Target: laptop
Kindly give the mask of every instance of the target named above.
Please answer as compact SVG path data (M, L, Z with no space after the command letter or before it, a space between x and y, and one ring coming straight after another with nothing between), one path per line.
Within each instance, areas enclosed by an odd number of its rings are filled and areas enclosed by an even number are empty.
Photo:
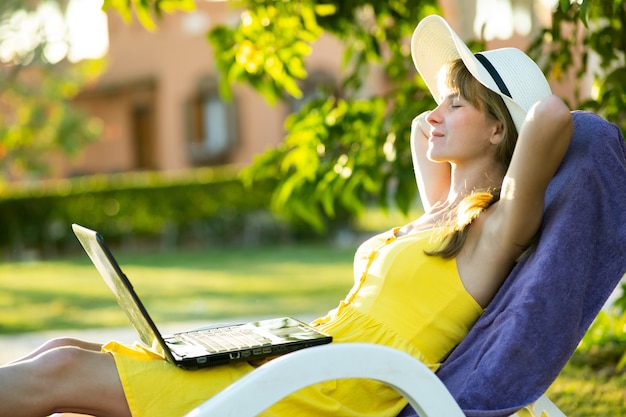
M157 328L128 279L123 272L99 233L74 223L72 229L91 260L125 312L143 343L170 362L184 369L195 369L225 364L235 361L250 361L283 354L305 348L332 342L332 337L319 331L300 321L290 317L284 317L230 325L208 327L169 335L162 335Z

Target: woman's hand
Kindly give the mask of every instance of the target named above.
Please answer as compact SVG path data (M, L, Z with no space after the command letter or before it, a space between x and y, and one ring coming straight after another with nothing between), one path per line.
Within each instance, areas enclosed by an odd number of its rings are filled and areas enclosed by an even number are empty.
M412 124L412 128L413 130L417 129L426 139L430 136L430 126L427 121L428 116L430 113L430 111L425 111L420 114L413 119Z

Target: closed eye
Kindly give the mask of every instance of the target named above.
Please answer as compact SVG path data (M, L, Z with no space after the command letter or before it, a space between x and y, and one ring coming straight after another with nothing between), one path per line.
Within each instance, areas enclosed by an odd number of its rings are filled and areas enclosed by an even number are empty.
M455 94L454 95L450 95L446 97L446 101L448 101L451 108L454 108L461 107L463 103L462 99L459 95Z

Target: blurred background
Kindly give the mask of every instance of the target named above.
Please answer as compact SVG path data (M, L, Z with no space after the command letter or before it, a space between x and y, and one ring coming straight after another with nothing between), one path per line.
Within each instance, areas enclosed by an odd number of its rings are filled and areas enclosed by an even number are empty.
M373 219L357 220L368 212L406 215L419 208L408 147L411 118L434 105L411 62L408 40L417 22L427 14L440 13L475 50L513 45L526 51L544 66L555 92L567 100L572 109L593 110L624 127L624 5L586 1L526 0L429 1L283 2L170 0L166 1L10 0L0 5L0 219L0 256L5 259L45 258L76 247L69 226L73 221L97 228L113 239L176 247L182 244L238 243L330 236L344 238L363 227L374 230L380 227Z
M409 46L411 33L422 17L440 13L474 51L515 45L541 64L554 91L574 109L596 112L626 131L626 3L619 0L398 0L394 1L132 0L2 0L0 12L0 332L10 336L59 329L116 328L127 325L70 231L72 222L99 230L119 255L159 320L190 322L285 313L313 317L330 310L351 285L351 255L362 238L409 220L420 214L408 141L412 118L435 105L413 66ZM626 362L626 297L620 287L586 337L553 393L578 415L621 415L626 398L623 369ZM609 412L598 408L609 403Z

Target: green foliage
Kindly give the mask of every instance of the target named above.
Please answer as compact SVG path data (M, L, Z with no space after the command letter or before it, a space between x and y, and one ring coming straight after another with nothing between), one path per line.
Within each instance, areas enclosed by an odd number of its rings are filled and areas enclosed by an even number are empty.
M621 371L626 365L626 315L616 309L611 309L607 311L601 311L594 321L592 325L583 338L577 349L575 360L594 366L597 368L606 367L615 367L616 371Z
M103 0L102 10L114 9L119 13L126 22L130 22L134 14L142 25L149 30L156 30L158 21L161 17L163 12L171 13L178 10L188 12L195 9L195 0Z
M0 215L5 225L0 231L0 250L11 251L17 256L25 249L37 249L41 251L62 250L70 243L75 244L70 227L71 223L78 223L100 230L113 239L125 239L141 237L169 237L173 246L185 238L197 238L203 243L236 241L241 238L249 225L249 216L264 210L268 204L270 183L258 183L254 190L245 190L233 169L225 168L202 168L174 176L160 173L135 173L112 175L101 175L44 183L26 188L0 188ZM266 230L269 238L275 237L271 230Z
M620 0L597 1L587 0L580 2L573 2L562 0L553 13L552 27L545 29L532 45L530 52L537 56L546 56L545 70L559 80L571 68L579 64L579 69L576 74L576 82L575 94L578 102L572 104L575 108L593 111L619 125L622 131L626 132L626 62L625 58L626 44L626 3ZM582 80L590 68L590 62L598 62L598 68L592 75L592 98L583 97L581 90ZM598 58L592 60L592 55Z
M626 313L626 283L623 283L621 287L621 291L622 291L621 295L616 301L615 299L614 305L617 310L623 312L621 313Z
M325 32L339 38L345 46L344 71L332 91L322 91L322 99L312 100L288 118L285 126L288 133L283 144L259 157L244 174L247 184L253 184L256 179L273 178L277 183L272 200L274 208L295 221L303 221L321 230L346 213L360 213L368 200L376 199L385 209L391 202L406 214L414 202L416 194L409 147L410 123L414 116L433 106L433 102L423 85L419 86L410 56L408 41L417 22L424 16L438 11L435 1L410 2L406 1L383 2L359 1L314 2L243 1L236 3L245 9L241 24L235 27L220 26L212 30L209 37L216 51L217 65L223 75L223 91L228 95L233 82L247 82L271 102L302 97L298 82L306 77L305 59L311 50L311 44ZM386 79L385 93L364 91L363 84L373 66L382 67Z
M601 311L592 324L579 345L576 352L574 359L580 362L597 367L615 367L616 371L621 371L626 368L626 283L621 284L621 294L608 309Z
M384 164L383 146L379 141L384 138L377 134L382 130L381 122L385 107L384 100L358 101L319 99L309 103L301 113L291 115L286 122L287 134L284 144L274 151L257 159L253 165L244 172L244 179L249 184L264 178L271 178L279 181L272 198L273 207L277 209L289 205L295 216L322 230L325 226L325 219L337 217L335 202L339 201L344 209L354 213L362 211L363 196L377 191L381 183L377 167ZM353 137L361 137L362 141L355 141ZM294 195L301 196L292 201Z
M101 131L101 123L96 119L90 119L72 105L71 101L79 91L80 86L101 71L101 61L89 61L73 65L44 65L19 71L11 80L5 78L0 81L0 109L0 169L9 177L45 173L50 162L50 152L60 151L66 154L74 154L85 144L98 137Z
M21 0L0 1L0 48L3 52L0 58L4 61L0 67L0 173L0 182L7 177L30 177L45 173L51 162L50 154L56 151L69 155L98 136L101 128L99 121L89 118L72 106L71 101L78 93L83 85L98 75L103 70L103 61L95 60L72 64L64 60L52 64L46 53L50 46L67 45L67 39L52 38L44 29L45 22L40 19L36 24L43 26L34 28L25 40L25 28L36 23L27 20L44 2ZM57 6L60 14L67 8L68 0L52 0L44 4Z
M617 374L606 369L600 370L570 361L564 368L555 382L547 391L547 395L559 408L566 416L587 417L609 417L626 415L626 373Z
M232 97L231 86L242 81L248 83L263 95L269 103L275 103L284 97L285 93L296 98L302 98L302 92L296 81L307 77L304 60L311 52L311 44L318 39L323 30L316 21L316 12L323 13L332 12L333 6L318 6L314 8L311 2L304 1L292 2L254 2L242 12L241 23L237 30L224 26L218 26L209 33L209 39L214 47L217 65L223 75L220 86L223 96L228 98Z

